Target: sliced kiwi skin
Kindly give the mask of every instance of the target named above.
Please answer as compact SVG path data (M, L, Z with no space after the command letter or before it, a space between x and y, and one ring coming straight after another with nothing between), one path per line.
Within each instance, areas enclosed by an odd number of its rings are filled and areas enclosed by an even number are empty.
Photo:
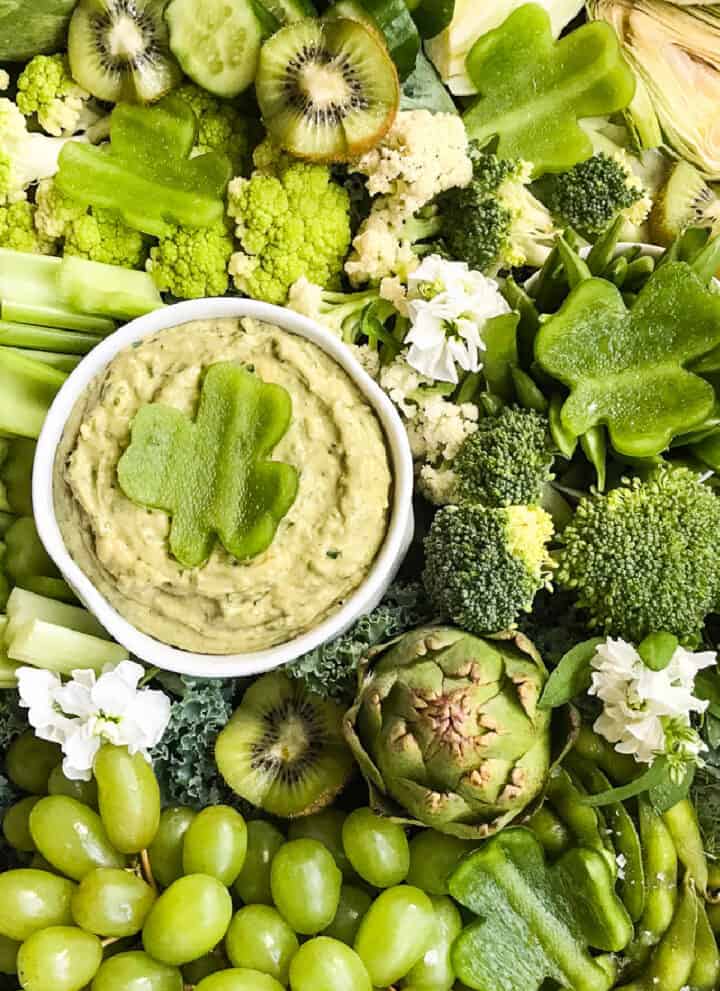
M400 94L397 72L384 44L375 32L354 19L339 18L326 21L308 19L286 25L262 47L256 84L257 96L266 127L278 145L298 157L313 161L350 161L376 144L391 127L398 109Z
M720 200L701 174L688 162L681 160L674 164L665 185L656 198L649 220L650 232L654 242L664 246L669 244L688 227L712 227L720 221Z

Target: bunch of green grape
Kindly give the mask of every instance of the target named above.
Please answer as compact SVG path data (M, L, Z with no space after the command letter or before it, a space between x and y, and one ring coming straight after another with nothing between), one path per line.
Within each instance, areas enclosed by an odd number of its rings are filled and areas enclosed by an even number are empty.
M455 985L449 950L462 925L459 911L447 894L445 878L470 845L426 830L409 843L403 827L362 807L349 814L333 808L290 822L249 821L228 805L210 806L198 812L184 806L161 809L159 788L151 765L141 756L107 744L98 753L92 782L69 781L62 772L59 749L26 733L14 742L7 757L7 775L27 795L9 809L2 823L6 840L29 864L0 874L0 973L15 975L23 991L258 991L370 991L389 987L429 991L447 991Z

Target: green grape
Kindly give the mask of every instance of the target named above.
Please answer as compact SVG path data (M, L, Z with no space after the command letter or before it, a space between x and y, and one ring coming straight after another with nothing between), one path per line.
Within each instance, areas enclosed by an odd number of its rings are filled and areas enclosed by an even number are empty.
M66 876L79 880L96 867L125 867L125 859L111 844L99 815L87 806L73 798L57 795L41 799L30 814L30 831L38 851Z
M58 764L51 772L48 781L48 794L53 795L63 795L73 798L94 809L98 808L98 796L97 783L93 777L90 781L74 780L67 778L63 771L62 765Z
M57 868L52 865L40 854L35 852L30 862L29 867L35 869L48 872L54 874L62 875Z
M183 873L182 861L184 836L196 814L192 809L184 807L170 807L162 810L159 826L154 839L148 849L149 859L154 878L164 887L168 887L171 883L181 877Z
M342 838L343 825L347 816L342 810L330 808L314 814L298 818L291 822L288 831L288 838L292 840L304 838L315 839L322 843L332 854L345 879L349 881L357 880L357 876L344 850Z
M424 954L406 975L406 984L418 988L427 988L433 991L448 991L453 987L455 976L451 959L452 944L462 930L462 920L458 908L450 898L445 896L435 896L431 897L435 918L434 933Z
M318 840L301 839L285 843L276 854L271 864L271 889L274 903L295 932L312 936L327 927L333 919L337 910L342 882L342 875L329 851Z
M36 795L47 795L50 772L62 761L62 752L59 746L36 737L32 730L27 730L11 743L6 756L6 770L9 778L20 790Z
M409 846L410 852L410 865L406 880L410 884L420 888L427 893L437 895L448 895L447 879L464 855L477 848L477 842L470 840L464 840L429 829L424 829L411 839Z
M21 943L0 934L0 974L17 974L17 954Z
M290 988L294 991L372 991L371 981L366 968L357 953L343 942L322 936L310 940L303 945L293 959L290 968Z
M229 888L237 878L244 863L247 849L247 829L244 818L234 809L224 804L205 808L196 816L185 834L183 849L183 874L206 874L216 878Z
M368 892L360 888L349 885L342 885L340 899L335 917L331 923L324 931L324 935L352 946L354 941L361 921L373 900Z
M210 953L202 957L183 966L182 973L185 983L192 986L197 984L205 977L216 972L230 968L230 963L221 948L217 948Z
M376 815L370 808L360 808L350 814L343 825L342 836L345 851L353 867L364 880L378 888L388 888L400 883L407 876L410 860L408 841L403 828L389 819Z
M100 815L111 843L119 851L126 854L135 854L149 847L157 833L160 817L160 789L151 764L139 753L131 755L126 748L105 744L95 758L94 771L97 784Z
M115 868L99 868L86 874L73 895L71 907L75 923L87 931L103 937L122 938L134 935L140 931L156 897L152 888L136 874Z
M154 960L147 954L141 951L130 951L121 953L104 961L92 982L91 991L183 991L183 979L180 970Z
M383 891L372 904L361 922L355 942L355 949L364 963L375 987L388 987L406 975L424 954L434 935L435 915L432 903L427 895L418 888L406 885L401 885Z
M232 916L232 902L228 889L215 878L204 875L189 875L175 881L160 896L154 904L146 920L143 930L143 944L146 951L157 960L175 966L182 966L207 954L224 938Z
M35 931L52 926L72 925L71 898L76 886L71 881L43 871L31 869L18 869L0 873L0 934L18 941L26 941Z
M283 984L287 984L290 961L299 948L297 936L276 909L265 905L248 905L237 912L233 918L225 939L226 950L233 967L253 969L270 975Z
M20 948L17 959L20 982L25 991L81 991L95 976L102 962L103 951L101 942L97 937L78 928L58 926L35 932Z
M217 972L203 979L196 987L195 991L284 991L283 985L270 976L251 969L239 969L235 968Z
M234 892L246 904L272 904L272 895L270 885L271 865L273 858L285 841L284 836L275 826L262 820L254 820L247 823L248 843L245 861L233 888Z
M6 810L3 818L2 827L5 838L10 846L19 851L31 853L35 851L35 845L29 830L29 817L32 810L39 800L39 796L32 796L22 799Z

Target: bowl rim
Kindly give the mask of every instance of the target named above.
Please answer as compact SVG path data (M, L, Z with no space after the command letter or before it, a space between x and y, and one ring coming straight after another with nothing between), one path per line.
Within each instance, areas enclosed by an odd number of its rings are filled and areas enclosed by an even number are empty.
M407 433L398 412L389 397L362 367L349 348L329 330L307 317L280 306L239 297L221 297L179 302L138 317L108 336L89 353L70 374L53 401L38 439L32 477L33 513L40 538L52 560L85 607L96 616L107 632L133 655L150 664L176 673L209 678L248 676L264 673L299 657L344 632L359 618L377 605L396 574L408 550L414 531L413 508L413 460ZM86 386L123 350L156 333L199 320L245 317L260 320L311 341L332 357L345 370L373 408L383 429L393 475L392 503L385 539L365 579L339 609L313 628L287 642L263 650L240 654L205 654L176 648L140 631L113 607L67 551L55 513L53 490L55 455L71 413Z

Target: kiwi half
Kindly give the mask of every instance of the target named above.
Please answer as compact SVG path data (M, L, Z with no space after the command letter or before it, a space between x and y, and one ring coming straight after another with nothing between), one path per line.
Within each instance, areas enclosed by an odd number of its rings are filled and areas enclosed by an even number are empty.
M319 161L347 161L360 155L376 144L391 127L398 109L400 94L397 72L384 44L377 34L355 20L339 18L326 21L307 19L287 25L267 41L261 49L256 85L258 100L267 129L278 144L297 157Z
M353 769L353 759L342 735L343 708L308 691L301 684L281 672L271 672L250 685L233 717L217 738L215 756L220 773L233 791L251 803L276 816L292 818L316 812L330 804L349 779Z
M674 164L665 185L661 190L655 201L649 220L651 236L656 243L667 246L688 227L712 227L720 222L720 200L699 171L686 161L680 160Z
M164 4L155 0L80 0L71 19L68 38L68 52L72 77L84 88L98 99L113 102L123 101L145 103L154 102L171 90L182 79L182 71L168 48L168 31L163 15Z

